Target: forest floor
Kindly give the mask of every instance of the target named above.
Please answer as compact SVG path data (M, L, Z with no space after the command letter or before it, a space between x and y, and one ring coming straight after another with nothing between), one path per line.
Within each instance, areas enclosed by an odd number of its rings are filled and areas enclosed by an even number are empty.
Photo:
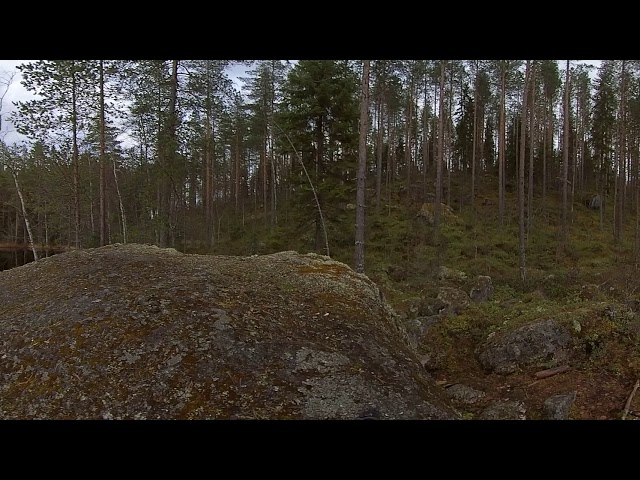
M566 248L559 248L560 204L557 196L550 194L545 208L536 205L529 231L527 251L527 279L522 282L518 266L518 222L516 193L507 194L507 209L502 228L497 217L497 200L491 192L478 196L475 222L467 209L454 205L453 215L443 217L440 239L434 239L433 229L415 217L408 220L407 248L394 265L371 253L370 277L380 285L393 307L408 319L417 316L410 306L431 301L441 286L457 287L468 293L472 279L480 275L490 275L495 289L493 294L486 302L475 303L449 314L429 332L428 344L437 346L441 360L428 369L437 382L446 387L458 383L483 391L487 396L475 405L461 407L466 418L475 418L487 405L500 401L519 401L525 403L527 419L544 419L543 407L545 400L554 395L575 393L576 397L570 415L571 419L620 419L625 411L626 403L640 374L640 275L637 270L634 248L635 232L635 215L630 214L624 227L622 241L616 244L613 239L612 212L607 210L601 224L600 211L595 211L576 201L571 209L568 241ZM477 348L494 332L505 332L542 318L553 318L572 333L572 355L566 363L568 371L540 380L534 375L544 367L523 367L508 375L489 373L478 363ZM436 273L441 266L466 273L466 280L438 278ZM627 419L637 419L640 414L640 396L636 396L627 411ZM415 213L419 204L410 209Z
M543 402L552 395L576 392L570 419L620 419L631 391L640 374L640 277L636 269L636 214L630 201L621 241L616 243L613 238L613 209L611 199L603 214L586 206L593 194L576 195L569 207L568 239L564 249L560 247L561 194L550 189L545 199L535 196L527 237L526 280L522 281L519 270L517 192L507 190L505 214L501 225L498 216L498 197L491 185L482 185L475 199L475 215L469 205L469 198L443 197L446 207L439 234L421 212L425 208L420 194L410 198L405 188L398 188L385 198L378 214L371 190L367 214L366 273L383 291L388 302L408 321L419 316L414 305L431 301L442 286L457 287L469 293L470 281L480 275L490 275L495 291L487 301L470 305L453 314L448 315L430 331L431 344L438 344L440 361L427 370L443 386L461 383L486 392L486 397L476 405L463 409L466 418L474 418L486 405L499 400L520 400L527 406L527 419L543 418ZM483 370L477 359L477 347L493 332L505 331L541 318L553 318L572 332L572 355L566 372L539 380L534 374L543 368L523 368L509 375L500 375ZM308 251L312 249L313 230L282 227L269 231L254 230L251 245L231 238L218 244L217 253L250 254L286 250ZM333 258L349 265L353 264L353 210L347 208L333 215L326 215ZM465 273L467 280L443 280L436 274L442 266ZM635 419L640 413L639 394L630 405L628 419ZM421 192L421 185L416 185L409 192Z
M510 400L524 403L527 419L543 419L545 401L554 395L576 394L569 419L619 419L626 415L631 420L640 418L640 391L628 406L627 401L640 375L640 275L638 271L638 228L633 202L628 202L620 242L613 239L613 209L611 200L603 212L586 207L593 194L577 195L569 206L566 244L560 244L561 195L551 189L544 200L535 195L527 236L525 281L521 277L519 265L517 193L507 190L504 217L500 223L497 195L488 183L480 186L473 211L468 197L444 196L442 223L437 232L432 222L433 196L421 197L421 184L408 189L400 185L385 194L379 212L370 189L365 246L366 273L406 324L427 320L430 328L417 343L416 351L430 375L446 390L457 383L484 392L484 396L473 404L455 405L466 419L476 419L489 405ZM221 216L217 241L213 249L192 246L184 253L206 253L241 256L289 251L324 253L322 246L314 245L314 222L300 222L298 207L281 203L278 225L269 229L258 205L254 214ZM508 374L493 373L479 362L479 349L494 335L503 335L542 319L551 319L571 335L570 355L558 365L541 362L521 366ZM347 202L325 212L332 259L353 266L355 211ZM481 301L469 301L441 314L437 299L443 288L455 290L467 297L478 276L490 276L493 288L490 297ZM540 379L535 373L557 366L567 367L564 372ZM453 274L446 278L441 274L443 266Z

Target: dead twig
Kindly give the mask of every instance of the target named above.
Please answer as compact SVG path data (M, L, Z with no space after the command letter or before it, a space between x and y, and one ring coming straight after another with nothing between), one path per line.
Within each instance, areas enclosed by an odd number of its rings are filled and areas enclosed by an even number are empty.
M640 386L640 379L636 381L636 382L631 393L628 398L626 402L624 412L622 416L622 420L625 420L629 413L630 407L637 390Z

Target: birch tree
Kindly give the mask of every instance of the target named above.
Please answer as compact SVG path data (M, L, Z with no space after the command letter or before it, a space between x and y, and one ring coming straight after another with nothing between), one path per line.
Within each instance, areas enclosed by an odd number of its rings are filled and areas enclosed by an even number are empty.
M67 138L70 132L72 175L72 189L75 235L74 243L77 249L81 246L80 231L81 226L80 209L80 189L78 136L85 122L87 105L91 100L91 75L87 67L86 61L70 60L40 60L35 62L23 64L17 67L22 73L22 85L28 90L37 95L37 99L16 103L17 111L13 114L12 119L19 133L37 139L49 138L58 144L60 137Z

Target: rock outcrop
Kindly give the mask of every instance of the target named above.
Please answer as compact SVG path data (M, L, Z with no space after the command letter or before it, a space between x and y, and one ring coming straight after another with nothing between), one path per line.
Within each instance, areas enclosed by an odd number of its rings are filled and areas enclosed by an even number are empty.
M373 282L343 264L315 254L301 255L293 252L247 257L184 255L173 250L141 245L113 245L96 249L66 253L0 273L0 419L343 419L370 418L372 410L381 419L451 419L459 417L442 391L428 376L408 344L408 334Z

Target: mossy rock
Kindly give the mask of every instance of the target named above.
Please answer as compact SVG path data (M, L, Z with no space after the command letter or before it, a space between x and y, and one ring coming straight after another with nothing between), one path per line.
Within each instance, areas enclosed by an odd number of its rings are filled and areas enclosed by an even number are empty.
M393 310L385 303L376 285L344 264L319 255L290 252L248 257L190 255L146 245L115 245L58 255L0 273L0 419L356 419L375 409L381 419L444 419L459 418L441 389L434 384L409 346L407 333Z

